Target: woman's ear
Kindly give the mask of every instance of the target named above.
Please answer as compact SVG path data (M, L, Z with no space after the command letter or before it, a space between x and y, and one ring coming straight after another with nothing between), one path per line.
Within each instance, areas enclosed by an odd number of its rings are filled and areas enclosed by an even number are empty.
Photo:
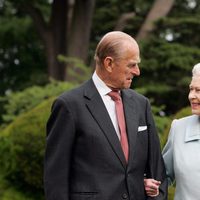
M105 69L109 72L112 72L113 68L113 58L111 57L106 57L103 62L104 64Z

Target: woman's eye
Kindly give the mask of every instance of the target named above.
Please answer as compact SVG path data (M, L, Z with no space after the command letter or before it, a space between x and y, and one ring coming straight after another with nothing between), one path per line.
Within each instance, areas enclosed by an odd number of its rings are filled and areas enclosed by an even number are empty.
M200 90L200 89L196 89L196 93L197 91L199 94Z

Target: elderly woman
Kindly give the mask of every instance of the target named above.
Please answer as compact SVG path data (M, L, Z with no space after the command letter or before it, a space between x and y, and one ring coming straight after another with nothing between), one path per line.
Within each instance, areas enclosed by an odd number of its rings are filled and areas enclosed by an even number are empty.
M191 105L192 115L187 117L182 118L178 120L174 120L172 123L171 128L169 135L168 140L163 150L163 156L164 160L169 183L170 184L176 181L176 188L174 200L195 200L200 199L200 63L195 65L192 71L192 78L191 82L189 86L189 95L188 97ZM156 196L158 193L159 184L156 180L150 179L145 179L144 184L145 184L146 192L148 196Z

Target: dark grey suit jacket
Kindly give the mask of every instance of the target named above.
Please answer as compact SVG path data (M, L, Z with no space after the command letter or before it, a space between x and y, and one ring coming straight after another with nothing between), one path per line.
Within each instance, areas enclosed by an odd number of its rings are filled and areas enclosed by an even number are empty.
M44 183L46 200L119 200L123 199L136 200L141 200L150 199L145 194L143 181L144 175L162 181L159 197L152 199L167 200L167 184L164 164L161 153L159 141L152 116L149 101L143 96L138 94L130 89L122 90L122 96L124 107L129 145L129 160L127 164L118 138L110 118L102 100L92 80L89 80L80 87L69 92L63 94L53 103L52 112L47 124L47 142L45 159L44 178ZM147 130L138 131L138 126L147 126Z

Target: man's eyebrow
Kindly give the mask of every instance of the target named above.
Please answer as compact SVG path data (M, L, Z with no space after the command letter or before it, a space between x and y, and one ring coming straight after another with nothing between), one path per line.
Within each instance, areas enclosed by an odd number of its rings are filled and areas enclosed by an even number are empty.
M133 63L137 64L141 62L141 59L137 59L139 60L132 60L132 64Z

